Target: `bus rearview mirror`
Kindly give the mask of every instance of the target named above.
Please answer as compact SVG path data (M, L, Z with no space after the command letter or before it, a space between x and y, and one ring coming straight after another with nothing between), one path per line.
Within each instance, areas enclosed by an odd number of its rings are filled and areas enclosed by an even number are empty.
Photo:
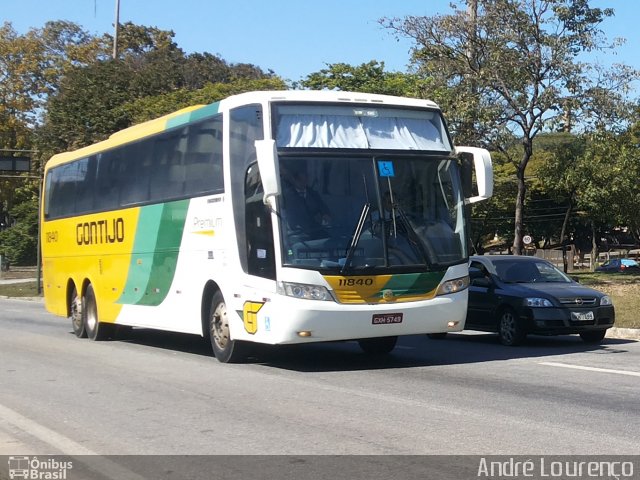
M493 173L491 156L488 150L475 147L456 147L456 153L462 156L469 157L474 167L476 179L478 195L466 198L466 203L470 204L490 198L493 192Z
M281 191L279 169L276 150L275 140L256 140L255 145L258 164L264 192L263 200L265 205L269 205L269 198L280 195Z

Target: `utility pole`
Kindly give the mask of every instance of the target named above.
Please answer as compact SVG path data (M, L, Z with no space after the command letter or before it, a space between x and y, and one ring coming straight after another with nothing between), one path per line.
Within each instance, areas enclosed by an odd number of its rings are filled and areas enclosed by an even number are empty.
M118 56L118 44L119 22L119 16L120 4L120 0L116 0L115 7L115 16L114 33L113 52L112 56L115 61Z

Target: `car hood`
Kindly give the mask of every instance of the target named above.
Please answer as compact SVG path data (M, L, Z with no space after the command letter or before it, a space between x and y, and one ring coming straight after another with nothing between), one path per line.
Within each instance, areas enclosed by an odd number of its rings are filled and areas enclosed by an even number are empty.
M588 287L575 283L529 283L523 284L504 284L506 289L524 296L534 296L542 294L548 296L557 298L591 296L599 298L603 296L603 293Z

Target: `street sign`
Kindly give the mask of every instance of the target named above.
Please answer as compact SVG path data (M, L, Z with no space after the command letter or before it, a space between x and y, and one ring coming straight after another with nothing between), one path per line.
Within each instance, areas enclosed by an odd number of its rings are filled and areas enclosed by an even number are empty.
M2 155L0 155L0 171L19 172L30 172L31 157L17 157Z
M526 245L528 245L532 243L532 237L529 235L525 235L523 238L523 243Z

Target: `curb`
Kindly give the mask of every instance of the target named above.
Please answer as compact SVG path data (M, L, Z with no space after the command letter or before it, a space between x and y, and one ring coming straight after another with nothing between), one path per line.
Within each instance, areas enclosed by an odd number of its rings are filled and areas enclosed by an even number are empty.
M13 296L1 296L0 294L0 299L4 299L19 300L34 302L44 302L44 297L25 297L19 296L21 297Z
M636 328L621 328L613 327L607 330L606 338L624 339L640 341L640 329Z

